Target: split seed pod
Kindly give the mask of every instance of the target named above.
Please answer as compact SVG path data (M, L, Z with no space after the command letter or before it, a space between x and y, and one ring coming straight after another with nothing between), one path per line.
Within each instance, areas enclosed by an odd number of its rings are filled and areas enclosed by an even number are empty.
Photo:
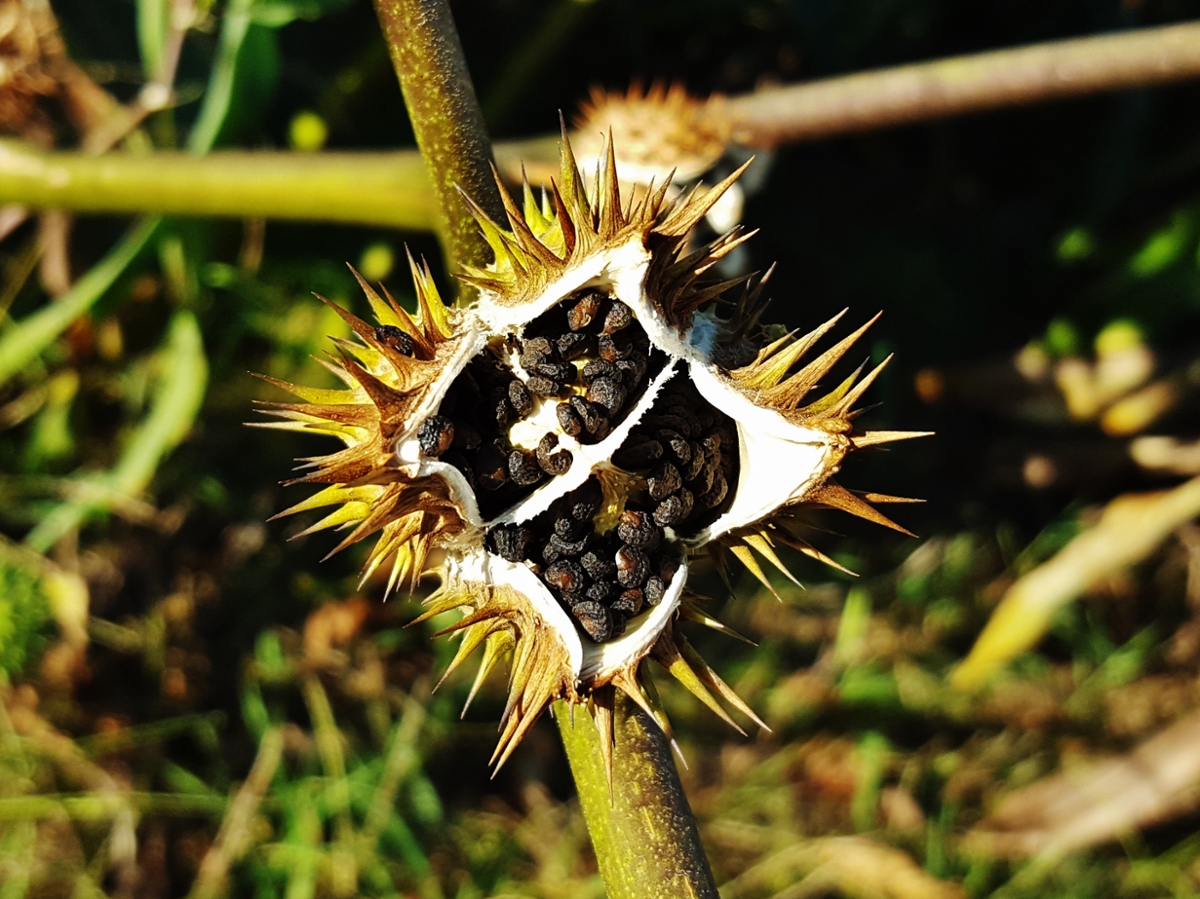
M340 360L329 365L349 389L318 390L272 381L304 402L263 404L275 427L331 434L346 444L339 452L304 460L309 471L291 482L325 485L320 492L280 514L335 507L304 534L330 528L350 530L334 551L376 534L364 577L389 562L388 588L421 577L431 550L439 549L441 586L427 601L423 619L457 609L462 617L448 629L462 641L450 671L479 649L483 657L471 696L499 659L511 656L509 696L493 761L501 765L551 700L589 704L610 752L614 690L622 690L667 729L644 664L652 658L732 725L715 695L763 724L691 647L680 628L685 620L724 630L686 587L694 556L727 548L769 586L757 556L784 570L774 548L780 542L829 562L788 528L797 506L832 506L902 531L872 506L898 498L849 492L831 480L847 454L861 447L920 435L914 432L860 432L854 428L855 406L884 365L814 397L817 385L871 323L803 363L840 315L805 335L761 341L761 284L714 281L708 272L747 236L734 231L696 250L687 245L692 228L740 175L669 201L666 183L623 204L611 143L591 185L586 185L564 135L560 179L538 200L527 184L519 203L501 186L508 227L492 221L467 198L495 255L494 263L459 276L479 289L479 299L463 309L444 306L427 269L412 265L419 308L415 317L359 279L379 323L372 325L334 306L359 339L339 342Z

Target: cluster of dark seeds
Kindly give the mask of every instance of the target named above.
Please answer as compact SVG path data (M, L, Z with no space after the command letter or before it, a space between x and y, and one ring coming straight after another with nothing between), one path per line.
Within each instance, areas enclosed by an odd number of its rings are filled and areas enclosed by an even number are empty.
M511 562L527 562L576 620L587 635L599 644L622 635L629 619L661 601L678 566L678 556L663 540L663 528L654 523L651 512L630 507L622 514L616 528L603 535L596 532L594 521L604 499L597 479L591 478L582 486L556 501L547 511L526 524L497 526L488 533L488 548Z
M417 435L422 454L449 462L462 471L475 492L483 519L492 519L533 492L545 479L568 472L573 460L570 450L559 448L559 434L547 432L533 451L513 446L509 438L511 426L533 414L537 402L557 399L557 416L562 432L588 444L605 438L645 388L652 367L661 369L663 354L652 354L649 340L626 304L590 289L568 299L530 323L522 339L512 338L503 346L483 350L451 385L437 413L422 423ZM382 325L375 333L376 339L407 355L412 353L412 340L398 328ZM520 378L499 359L504 351L515 351L525 378Z
M529 375L529 388L548 397L558 397L557 416L562 432L586 444L604 440L648 383L647 376L653 364L650 341L626 304L593 290L569 298L529 327L530 334L521 347L520 364Z
M680 536L688 536L710 523L729 505L737 478L740 451L734 421L702 398L690 379L681 374L671 379L648 411L613 457L614 464L628 471L643 474L648 483L644 498L655 525L672 528Z
M547 432L534 452L513 447L508 436L510 427L532 411L533 403L526 386L507 369L490 349L486 349L473 359L450 387L437 413L421 423L417 434L421 453L451 463L462 472L474 490L484 519L493 517L531 493L542 480L568 471L572 461L570 451L557 449L558 436Z

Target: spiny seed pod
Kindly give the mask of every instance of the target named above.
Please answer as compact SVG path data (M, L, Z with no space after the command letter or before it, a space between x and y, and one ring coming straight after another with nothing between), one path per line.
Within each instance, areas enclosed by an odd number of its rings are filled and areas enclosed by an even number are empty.
M728 549L770 588L758 558L783 568L774 550L780 542L829 563L792 530L797 507L832 506L902 531L870 505L895 497L852 493L831 480L848 455L859 448L920 435L912 432L862 432L855 427L856 404L882 368L854 374L823 395L811 393L867 327L802 363L840 316L805 334L766 340L759 324L762 281L734 296L707 273L745 238L733 232L695 249L689 232L738 177L670 199L666 184L623 201L611 146L596 181L584 181L564 137L561 175L539 202L527 186L521 204L500 187L508 222L501 226L471 204L496 261L459 276L479 290L479 299L463 309L443 306L427 267L412 265L419 311L415 316L359 279L378 321L373 325L337 308L361 343L343 342L338 370L349 390L317 390L270 380L304 402L264 404L276 427L338 435L345 447L310 461L297 482L324 488L282 514L335 507L302 534L330 528L348 529L337 550L377 534L364 577L389 562L388 592L402 579L415 585L434 549L442 582L421 619L458 609L463 617L448 629L462 640L450 670L483 647L476 687L502 656L511 653L510 697L494 759L501 765L551 700L590 704L610 752L614 691L620 689L666 725L640 681L645 658L653 658L715 710L714 692L757 722L755 715L688 645L681 628L688 621L723 629L685 587L693 557Z

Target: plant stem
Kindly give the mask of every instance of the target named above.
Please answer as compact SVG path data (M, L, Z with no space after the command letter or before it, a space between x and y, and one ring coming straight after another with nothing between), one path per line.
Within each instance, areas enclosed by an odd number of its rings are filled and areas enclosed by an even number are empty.
M415 153L345 153L313 155L293 153L221 152L201 157L181 152L162 152L144 156L122 153L93 157L71 152L44 153L25 144L0 143L0 199L35 207L63 208L81 212L153 212L184 215L218 215L353 222L423 230L430 229L436 219L436 202L420 157Z
M666 737L656 723L617 690L614 706L614 745L611 793L604 766L598 733L587 710L559 702L553 708L570 764L609 899L673 899L677 897L717 897L717 890L700 840L696 820L687 802Z
M1188 23L956 57L835 78L731 98L723 111L734 119L734 139L749 146L768 146L938 119L971 112L1043 102L1097 92L1158 85L1200 76L1200 23Z
M440 214L438 230L449 268L489 263L493 254L457 191L463 190L497 222L507 221L489 166L493 155L480 108L466 65L459 38L446 0L375 0L375 6L400 83L419 149L429 171Z
M653 899L682 896L716 898L717 894L692 813L682 790L666 740L657 725L631 706L619 692L614 708L613 790L610 795L597 733L585 709L573 710L561 702L554 707L610 899ZM491 252L452 186L457 183L498 222L505 221L497 189L486 169L492 152L445 0L376 0L376 5L403 88L419 146L430 171L447 230L442 232L445 245L457 263L481 265L490 260Z

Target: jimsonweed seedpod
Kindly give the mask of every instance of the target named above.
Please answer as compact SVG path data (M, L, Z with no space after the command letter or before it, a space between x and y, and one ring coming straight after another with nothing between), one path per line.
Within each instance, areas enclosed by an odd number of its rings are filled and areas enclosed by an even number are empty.
M694 557L727 548L769 586L755 553L785 571L773 548L782 543L829 562L788 526L797 506L832 506L902 531L871 505L898 498L849 492L833 480L847 454L863 447L916 436L916 432L865 432L855 429L855 406L886 362L860 378L861 369L829 391L815 389L871 322L817 355L814 348L840 316L805 334L763 339L761 285L713 278L714 263L747 238L736 230L698 248L688 245L691 230L740 174L669 201L666 183L622 199L611 143L593 181L586 184L564 136L560 179L538 198L526 184L520 204L501 186L508 222L496 224L467 199L496 257L492 265L459 275L479 290L479 299L462 309L443 305L427 268L412 265L419 309L415 316L359 279L377 320L374 325L334 306L359 339L337 341L341 359L329 365L348 389L321 390L272 381L304 402L263 404L277 427L336 435L345 448L305 460L308 471L290 483L325 485L321 491L280 514L334 507L303 534L334 528L350 530L334 551L377 534L365 574L388 564L388 591L401 581L417 582L436 548L441 586L426 602L425 618L456 609L462 617L448 629L462 641L450 671L479 649L483 656L472 695L499 659L511 657L509 697L493 762L501 765L551 700L588 704L610 751L614 690L623 690L667 728L644 667L652 658L732 725L716 696L759 720L692 648L680 627L687 620L724 630L686 585Z

